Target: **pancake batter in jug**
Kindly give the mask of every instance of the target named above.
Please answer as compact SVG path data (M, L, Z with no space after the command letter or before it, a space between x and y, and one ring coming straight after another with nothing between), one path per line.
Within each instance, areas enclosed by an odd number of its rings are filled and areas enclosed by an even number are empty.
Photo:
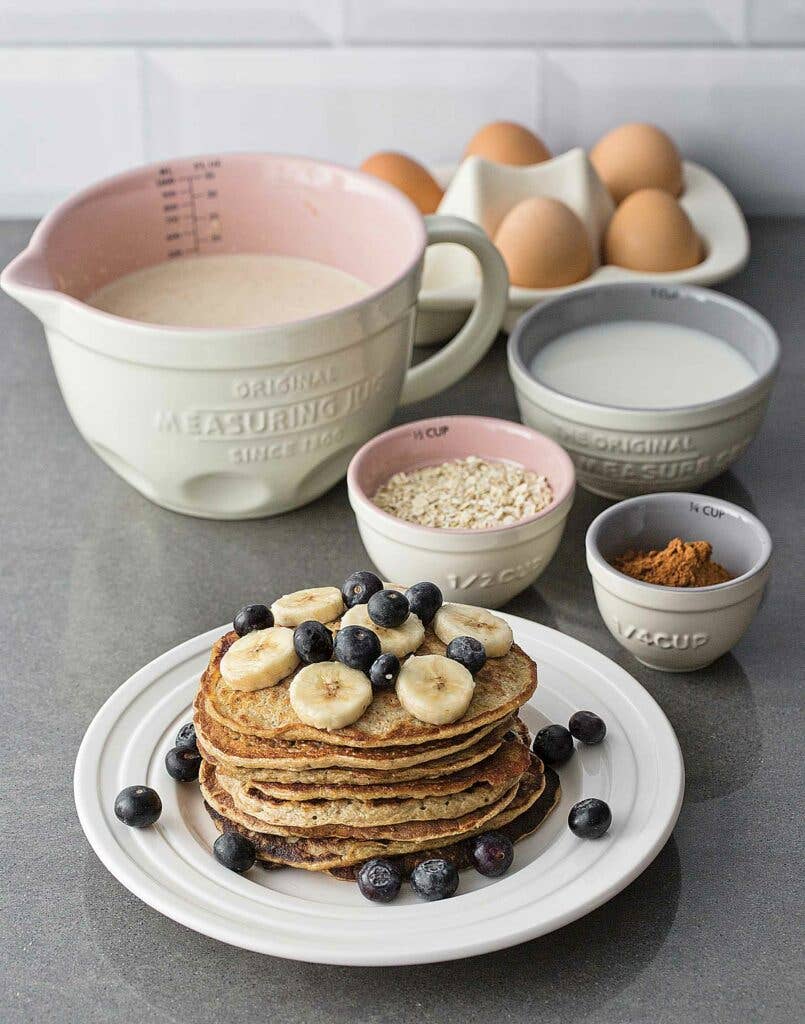
M276 254L252 253L231 253L189 257L167 261L129 273L105 285L88 298L88 303L100 310L133 320L176 327L227 328L267 326L307 319L359 301L372 291L369 285L348 273L318 261Z

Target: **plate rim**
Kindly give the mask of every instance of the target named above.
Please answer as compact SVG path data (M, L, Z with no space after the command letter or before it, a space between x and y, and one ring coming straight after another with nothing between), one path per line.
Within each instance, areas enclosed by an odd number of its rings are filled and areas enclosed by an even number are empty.
M685 775L682 754L674 729L658 702L628 671L592 647L547 625L498 611L527 642L529 631L545 635L546 642L604 674L614 693L654 719L654 727L664 734L666 753L673 756L662 764L662 785L656 788L665 802L661 826L654 828L651 840L632 853L628 868L590 897L573 904L546 921L513 930L501 937L466 936L458 946L420 953L413 949L402 959L374 949L359 956L352 952L339 956L337 946L325 952L321 939L304 961L347 966L374 966L431 963L460 959L506 948L551 932L595 910L625 888L649 866L670 837L682 807ZM96 762L113 724L145 686L169 670L197 656L230 626L226 624L195 636L171 648L144 665L109 695L90 723L79 746L74 771L74 799L79 820L90 846L106 869L135 896L170 919L214 939L255 952L296 960L302 959L297 953L283 948L282 935L275 941L265 941L264 935L239 934L237 923L168 889L162 881L153 878L145 867L113 841L102 812L95 814L99 804Z

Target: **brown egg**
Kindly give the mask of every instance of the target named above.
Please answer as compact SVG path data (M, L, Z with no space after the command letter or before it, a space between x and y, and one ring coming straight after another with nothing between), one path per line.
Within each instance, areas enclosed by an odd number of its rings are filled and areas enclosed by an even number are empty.
M630 123L616 128L598 141L589 154L591 162L617 205L632 192L645 188L662 188L675 197L681 193L683 186L682 162L676 146L667 134L652 124Z
M423 214L430 214L435 212L443 196L443 191L425 167L402 153L388 151L376 153L366 159L360 166L360 170L379 178L398 188L416 205Z
M476 133L465 150L464 157L475 155L500 164L519 166L532 165L550 159L551 155L544 143L534 134L523 126L512 122L500 121L487 124Z
M628 196L615 211L606 230L604 242L604 262L635 270L660 272L686 269L699 263L703 255L703 247L688 216L675 198L662 189L643 189Z
M512 284L529 288L554 288L574 283L590 275L592 268L592 256L590 242L584 225L574 211L560 201L545 197L534 197L522 201L509 210L498 228L494 240L506 263Z

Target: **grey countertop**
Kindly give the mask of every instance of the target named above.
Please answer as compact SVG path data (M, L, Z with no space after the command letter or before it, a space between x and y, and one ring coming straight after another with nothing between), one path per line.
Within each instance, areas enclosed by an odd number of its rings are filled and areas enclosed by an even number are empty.
M72 801L72 768L83 732L105 698L136 669L173 645L218 624L249 595L293 590L301 580L338 580L367 561L353 524L343 484L301 512L259 522L217 523L185 518L150 505L104 466L79 437L62 402L38 321L4 295L0 296L2 475L0 479L3 649L2 716L2 940L0 944L0 1018L6 1022L194 1022L198 1024L374 1022L569 1022L792 1022L801 1006L802 713L802 511L805 300L801 274L805 221L759 220L753 223L750 267L723 287L769 316L783 340L782 368L765 425L747 455L706 490L751 509L767 524L775 544L773 576L766 600L743 642L709 669L687 676L662 675L641 667L616 645L598 617L583 557L583 532L606 502L580 490L559 553L536 587L514 600L508 610L557 628L598 648L633 673L662 705L679 735L687 767L687 793L676 831L654 863L629 888L597 911L554 934L496 954L430 967L347 969L288 962L230 948L171 922L130 895L103 868L82 835ZM442 397L405 410L406 420L449 410L518 418L500 338L479 368ZM26 244L31 223L0 224L0 267Z

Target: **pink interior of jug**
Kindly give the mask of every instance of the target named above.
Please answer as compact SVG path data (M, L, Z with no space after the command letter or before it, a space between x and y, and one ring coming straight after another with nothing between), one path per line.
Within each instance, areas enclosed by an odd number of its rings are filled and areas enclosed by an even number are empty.
M424 223L418 211L403 194L382 182L353 170L303 158L253 154L238 154L173 160L130 171L83 191L52 212L43 222L34 240L45 260L32 262L28 272L21 271L21 283L53 288L83 300L105 284L129 272L173 258L228 252L269 252L317 260L348 272L380 290L404 275L421 256L425 243Z

